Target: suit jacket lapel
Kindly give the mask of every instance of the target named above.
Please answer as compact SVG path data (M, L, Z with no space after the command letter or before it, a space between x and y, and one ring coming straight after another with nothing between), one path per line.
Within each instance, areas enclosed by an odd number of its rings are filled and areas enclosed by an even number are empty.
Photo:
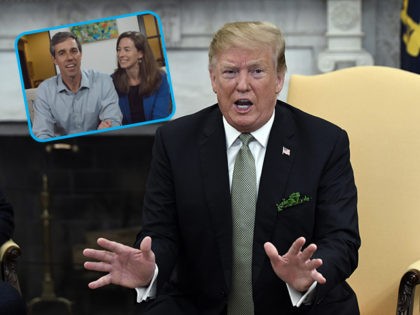
M226 286L230 288L232 261L232 228L231 205L229 178L228 172L226 148L226 140L222 118L219 108L215 110L210 116L203 128L204 131L199 141L200 149L201 172L206 198L206 202L210 211L211 221L211 226L214 230L214 234L220 250L221 259L225 276Z
M279 101L276 107L275 119L269 137L261 176L256 211L254 234L253 263L253 284L257 280L265 259L267 259L263 246L264 243L271 240L278 212L277 211L276 205L284 194L296 150L296 144L294 140L295 124L293 118L288 110ZM290 150L289 153L283 152L283 148Z

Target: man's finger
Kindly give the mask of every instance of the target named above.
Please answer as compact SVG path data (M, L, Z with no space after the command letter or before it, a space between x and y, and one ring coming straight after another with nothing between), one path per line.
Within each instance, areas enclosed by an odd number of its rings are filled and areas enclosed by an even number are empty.
M88 270L94 271L105 272L110 272L111 270L111 265L107 263L101 262L85 262L84 264L84 268Z
M306 241L304 237L299 237L299 238L295 240L289 249L288 254L295 256L299 254L302 249L302 248Z
M264 245L264 249L266 253L270 260L271 261L275 260L274 261L279 259L279 256L278 251L274 245L270 242L266 242Z
M88 258L96 260L105 262L110 263L114 257L114 254L110 252L103 250L99 250L87 248L83 250L83 255Z
M326 280L324 276L320 273L315 270L314 271L312 275L312 278L320 284L325 284L326 282Z
M320 267L323 263L321 259L311 259L313 260L308 260L306 264L307 268L310 270L314 270Z
M151 250L152 241L151 237L147 236L142 240L142 242L140 244L140 249L143 253L150 252Z
M147 236L142 240L142 241L140 244L140 250L146 260L154 260L154 254L151 248L152 244L152 240L151 237Z
M90 289L94 289L98 288L111 284L111 278L110 274L106 274L108 275L105 275L95 281L90 282L88 285L88 286Z
M98 245L107 250L118 254L128 250L126 249L131 247L129 247L120 243L103 238L98 238L97 243Z
M302 252L301 258L305 261L311 258L316 251L317 250L317 246L315 244L311 244L305 248Z

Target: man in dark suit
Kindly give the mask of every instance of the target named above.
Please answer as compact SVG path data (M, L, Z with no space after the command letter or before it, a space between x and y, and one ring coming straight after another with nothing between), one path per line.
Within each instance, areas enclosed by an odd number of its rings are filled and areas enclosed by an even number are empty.
M348 138L346 132L331 123L307 114L276 99L282 88L286 69L283 38L279 29L270 23L252 22L228 23L215 34L209 49L209 69L213 90L217 95L218 103L195 114L178 119L158 129L155 139L153 158L146 191L143 213L143 227L138 236L135 249L101 238L97 242L105 251L86 249L83 254L100 262L85 262L86 269L108 272L103 277L88 284L93 289L112 283L137 289L139 302L144 301L145 314L313 314L359 314L356 295L345 281L357 267L360 242L357 213L357 195L350 159ZM245 146L250 161L249 173L255 171L256 201L250 206L243 203L237 211L233 196L239 184L234 179L239 156ZM249 216L252 211L252 226L237 225L237 221ZM247 249L240 237L246 237L248 229L251 236L251 243ZM241 199L246 199L255 192L250 193L242 191ZM251 135L249 144L244 139Z
M15 315L26 314L26 309L25 304L22 298L17 290L8 283L4 282L0 280L0 314L13 314ZM1 245L11 238L14 230L13 209L11 205L7 201L0 190L0 245Z

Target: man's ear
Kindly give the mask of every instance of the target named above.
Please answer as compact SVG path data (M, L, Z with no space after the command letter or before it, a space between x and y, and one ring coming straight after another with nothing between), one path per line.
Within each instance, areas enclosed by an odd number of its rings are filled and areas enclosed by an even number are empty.
M215 70L214 68L210 66L209 69L210 80L212 85L213 92L217 94L217 88L216 81Z
M282 89L284 84L285 74L284 72L280 71L278 73L277 71L276 85L276 89L275 87L276 94L278 94L280 93Z

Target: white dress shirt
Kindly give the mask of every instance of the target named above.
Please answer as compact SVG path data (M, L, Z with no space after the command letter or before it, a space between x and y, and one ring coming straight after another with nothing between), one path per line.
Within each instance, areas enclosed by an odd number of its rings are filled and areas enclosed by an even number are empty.
M271 118L263 126L251 133L255 140L250 142L248 146L254 158L256 169L256 180L257 192L258 194L259 185L269 136L274 120L275 113L274 110ZM229 124L223 116L223 121L226 135L227 153L229 176L230 186L231 188L235 159L242 145L241 140L238 138L241 133ZM316 281L315 281L304 295L302 293L294 289L286 283L293 306L299 307L303 303L310 303L313 290L316 285Z

